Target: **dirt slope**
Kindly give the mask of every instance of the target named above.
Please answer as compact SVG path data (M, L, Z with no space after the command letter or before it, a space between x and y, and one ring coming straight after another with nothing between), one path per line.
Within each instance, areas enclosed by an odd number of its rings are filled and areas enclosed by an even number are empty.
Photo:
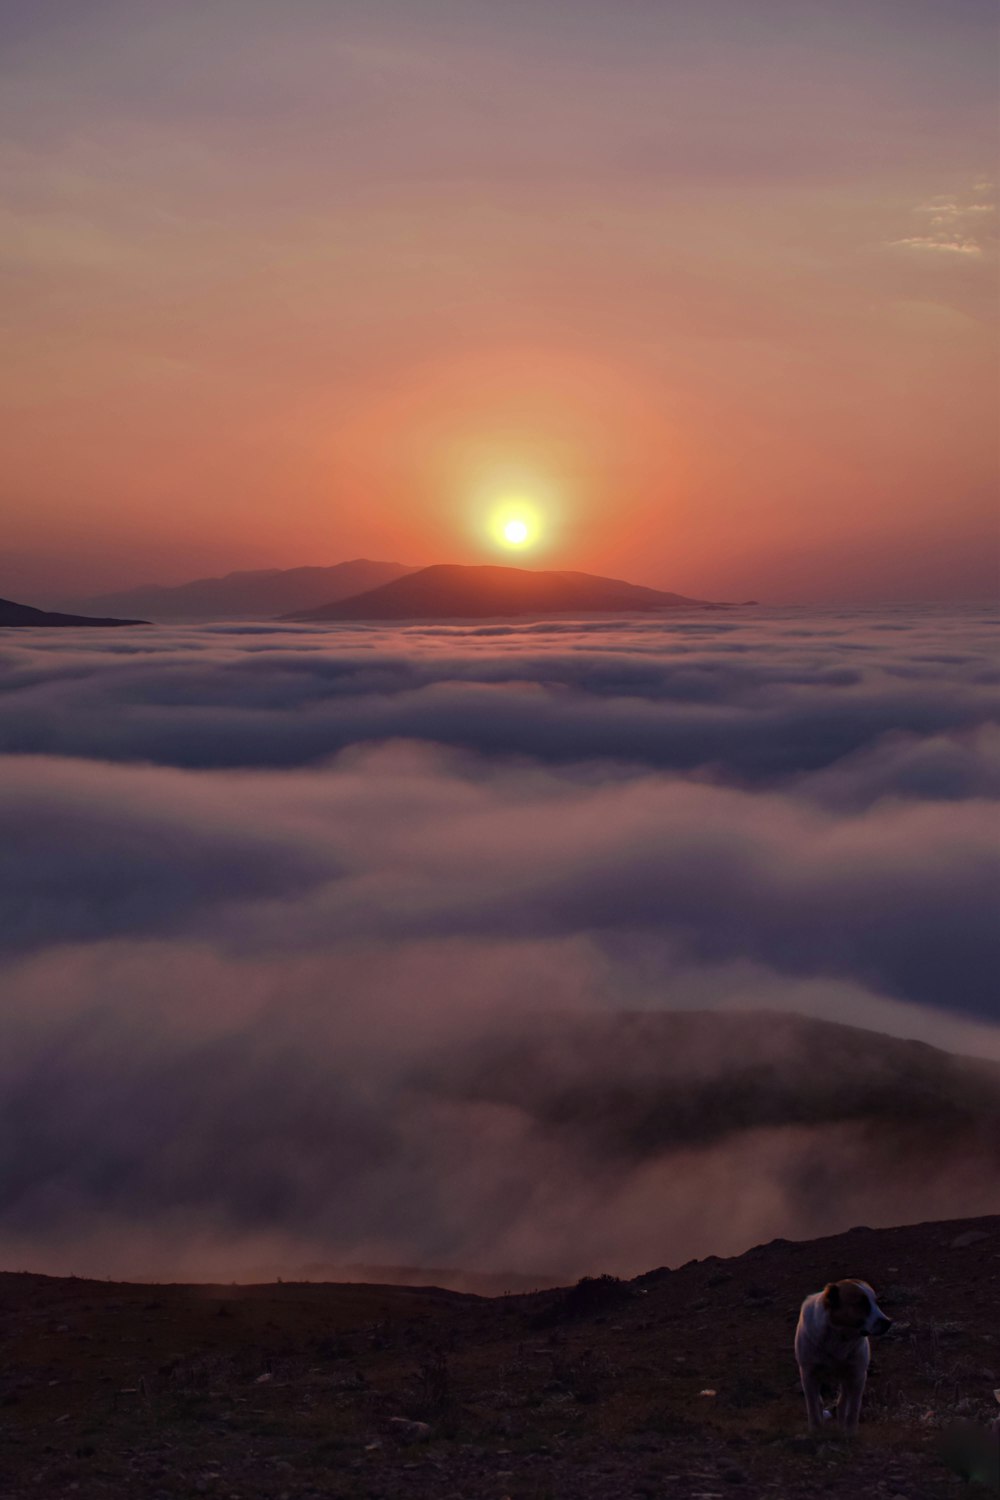
M1000 1217L847 1234L805 1243L774 1242L732 1260L709 1259L623 1283L585 1283L578 1289L490 1299L413 1287L293 1284L252 1287L140 1286L6 1274L0 1277L0 1495L151 1500L206 1494L237 1500L348 1496L448 1500L600 1500L745 1496L913 1499L990 1493L960 1477L942 1458L942 1433L962 1419L981 1431L998 1410L992 1391L1000 1385ZM869 1277L898 1325L876 1349L861 1435L853 1444L806 1438L790 1344L799 1300L832 1276Z

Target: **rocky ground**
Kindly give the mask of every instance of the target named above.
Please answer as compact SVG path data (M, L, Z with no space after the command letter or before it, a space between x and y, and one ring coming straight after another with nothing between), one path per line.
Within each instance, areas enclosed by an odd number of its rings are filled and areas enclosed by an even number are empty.
M806 1243L775 1242L728 1261L712 1258L622 1283L600 1278L567 1290L486 1299L437 1289L361 1285L149 1286L5 1274L0 1278L0 1498L164 1500L204 1494L226 1500L312 1500L354 1496L398 1500L721 1500L726 1496L970 1498L997 1487L994 1388L1000 1388L1000 1217L877 1231L865 1229ZM859 1438L808 1438L790 1345L800 1299L832 1277L869 1278L897 1326L876 1349Z

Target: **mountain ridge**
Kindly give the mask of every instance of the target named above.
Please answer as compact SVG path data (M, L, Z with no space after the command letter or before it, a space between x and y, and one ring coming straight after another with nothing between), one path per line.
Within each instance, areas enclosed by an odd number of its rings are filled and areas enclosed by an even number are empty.
M115 627L135 625L148 625L148 621L141 619L102 617L42 610L6 599L0 599L0 627L28 628L75 627Z
M164 620L189 620L251 617L265 619L361 593L412 571L407 565L359 557L327 566L309 565L288 569L273 568L231 571L221 575L195 579L177 585L150 585L96 595L73 603L83 607L136 610Z
M728 606L598 575L572 570L535 570L499 565L433 564L363 593L303 612L298 611L284 618L313 622L394 619L484 619L538 615L653 612L685 608L723 608Z
M592 1130L614 1126L613 1137L641 1148L646 1135L622 1130L622 1116L601 1119L600 1101L603 1091L629 1099L628 1117L638 1120L664 1096L689 1098L696 1110L682 1141L715 1136L765 1123L817 1122L888 1116L905 1105L907 1118L915 1122L932 1107L996 1121L998 1166L1000 1162L1000 1060L957 1053L939 1045L797 1012L754 1008L746 1011L678 1010L634 1010L534 1016L509 1032L487 1036L478 1046L442 1053L428 1079L451 1095L461 1091L568 1125L577 1120ZM678 1136L676 1117L669 1117L654 1136L656 1144L673 1143ZM750 1113L748 1102L732 1097L736 1079L752 1085L757 1113ZM707 1114L704 1090L719 1088L716 1113Z

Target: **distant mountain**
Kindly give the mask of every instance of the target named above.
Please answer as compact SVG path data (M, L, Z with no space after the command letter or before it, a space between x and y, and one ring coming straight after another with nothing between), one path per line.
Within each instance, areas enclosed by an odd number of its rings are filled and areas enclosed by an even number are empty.
M987 1152L994 1167L991 1207L1000 1208L1000 1063L961 1057L921 1042L785 1012L623 1012L616 1015L541 1016L502 1037L442 1056L419 1082L435 1096L493 1102L545 1127L556 1127L599 1154L644 1159L661 1152L722 1141L754 1129L859 1125L877 1129L881 1141L872 1147L872 1169L880 1150L901 1154L902 1143L935 1153ZM826 1163L827 1181L834 1181L833 1163Z
M924 1043L787 1013L685 1012L521 1016L498 1034L443 1049L405 1081L410 1095L455 1118L517 1120L527 1160L557 1161L566 1199L604 1180L618 1192L634 1185L633 1208L651 1181L660 1183L673 1250L677 1257L738 1250L747 1227L712 1195L731 1193L753 1208L754 1233L801 1236L833 1231L844 1224L915 1222L926 1216L1000 1212L1000 1063L953 1055ZM640 1256L646 1231L639 1230L628 1255Z
M174 586L147 586L78 601L81 607L140 612L157 620L195 620L237 618L270 619L362 593L399 578L413 570L397 563L359 559L325 567L317 566L232 572L222 577L200 579Z
M295 613L294 618L314 621L470 618L648 612L690 607L709 608L708 602L581 572L534 571L512 567L448 565L444 564L424 568L351 598L329 601L321 607Z
M237 1280L252 1282L274 1282L278 1277L287 1281L358 1284L418 1288L444 1288L483 1297L501 1296L507 1293L524 1294L559 1285L560 1277L549 1273L530 1273L498 1269L477 1272L451 1267L421 1266L402 1266L379 1263L313 1262L291 1267L286 1263L239 1269Z
M71 627L76 626L107 627L148 624L146 620L100 617L45 611L0 598L0 627Z

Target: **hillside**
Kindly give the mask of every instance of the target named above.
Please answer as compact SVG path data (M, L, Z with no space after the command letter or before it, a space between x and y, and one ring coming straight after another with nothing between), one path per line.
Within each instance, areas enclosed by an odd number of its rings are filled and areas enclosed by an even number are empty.
M520 616L647 612L691 607L708 608L707 602L587 573L540 571L498 566L471 566L441 564L427 567L355 597L297 614L296 618L319 621L400 619L493 618Z
M1000 1185L1000 1063L960 1057L925 1043L787 1012L676 1011L544 1016L520 1023L517 1030L445 1056L420 1079L430 1093L512 1106L538 1123L577 1133L604 1155L641 1159L660 1150L709 1144L761 1127L816 1126L858 1121L884 1129L886 1145L911 1132L943 1149L959 1138L967 1149L975 1138L996 1149Z
M475 1042L444 1049L405 1079L408 1094L437 1115L467 1122L470 1140L494 1118L503 1118L521 1141L524 1165L509 1164L503 1177L512 1196L500 1226L516 1222L527 1233L540 1163L553 1175L546 1206L550 1244L544 1268L576 1275L588 1269L597 1248L614 1271L631 1275L648 1259L659 1236L672 1257L736 1252L756 1237L822 1235L850 1223L886 1224L1000 1212L1000 1064L954 1056L927 1044L788 1013L691 1011L522 1017ZM607 1228L580 1204L613 1203L618 1220ZM574 1239L560 1233L562 1223L577 1223Z
M0 627L44 628L49 627L110 627L147 624L146 620L102 617L46 611L0 598Z
M140 612L160 621L235 618L270 618L282 614L304 610L373 589L411 571L398 563L358 559L334 565L232 572L221 577L199 579L175 586L150 586L101 595L79 603L86 607Z
M490 1299L426 1288L365 1285L153 1286L0 1274L0 1398L5 1442L0 1450L0 1491L7 1500L76 1499L178 1500L202 1493L239 1500L326 1500L330 1497L498 1500L719 1500L727 1494L790 1500L854 1500L863 1496L930 1500L989 1492L958 1477L976 1464L983 1482L997 1482L987 1467L1000 1373L1000 1217L879 1230L860 1228L822 1241L769 1243L726 1262L715 1257L621 1282L588 1280L574 1288ZM859 1438L808 1437L790 1344L801 1298L843 1274L869 1278L896 1327L876 1345Z

